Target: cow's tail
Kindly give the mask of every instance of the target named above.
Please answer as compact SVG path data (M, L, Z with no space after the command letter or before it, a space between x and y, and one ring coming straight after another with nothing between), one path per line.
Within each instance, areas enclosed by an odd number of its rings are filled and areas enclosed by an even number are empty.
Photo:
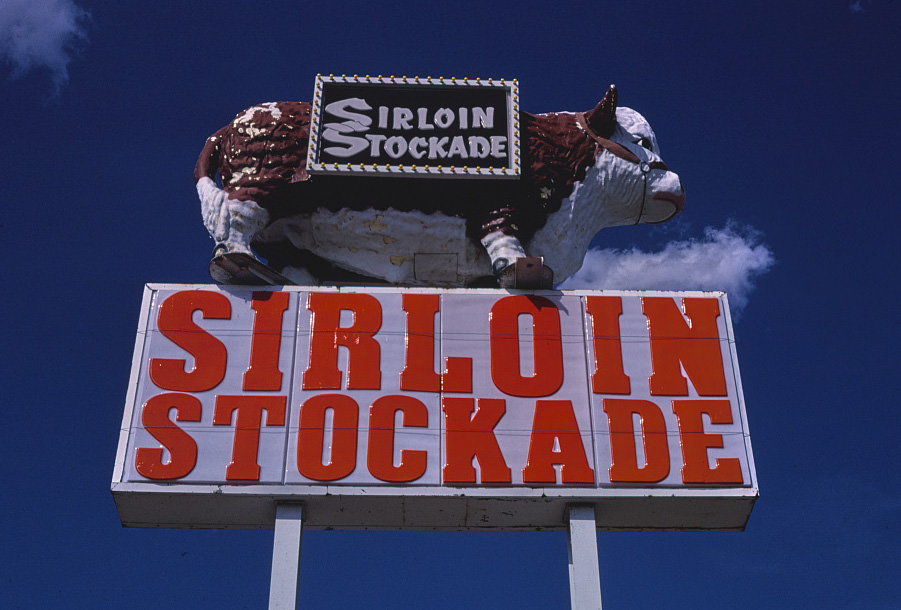
M195 185L201 178L206 177L215 180L215 175L219 169L220 161L222 140L227 127L224 127L208 138L195 165L194 175Z

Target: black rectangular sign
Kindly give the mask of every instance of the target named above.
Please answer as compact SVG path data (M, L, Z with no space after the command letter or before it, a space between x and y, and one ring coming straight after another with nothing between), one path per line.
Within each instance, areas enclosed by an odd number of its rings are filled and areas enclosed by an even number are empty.
M333 173L429 177L492 178L518 178L520 173L518 98L515 81L447 78L414 78L339 76L317 76L307 166L312 173Z

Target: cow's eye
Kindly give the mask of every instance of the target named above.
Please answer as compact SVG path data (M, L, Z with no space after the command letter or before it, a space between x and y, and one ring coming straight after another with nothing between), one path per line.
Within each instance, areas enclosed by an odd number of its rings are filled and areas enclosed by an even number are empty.
M648 138L640 137L637 141L638 144L643 147L649 150L652 148L651 142Z

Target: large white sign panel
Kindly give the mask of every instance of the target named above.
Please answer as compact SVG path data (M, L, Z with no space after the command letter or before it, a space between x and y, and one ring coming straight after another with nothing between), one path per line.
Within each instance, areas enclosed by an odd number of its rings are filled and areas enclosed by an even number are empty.
M276 501L304 501L306 526L345 528L532 529L563 528L567 503L595 504L599 527L615 529L743 529L758 492L727 303L723 293L593 292L347 288L275 288L151 285L146 288L112 489L124 524L138 526L211 527L272 527Z

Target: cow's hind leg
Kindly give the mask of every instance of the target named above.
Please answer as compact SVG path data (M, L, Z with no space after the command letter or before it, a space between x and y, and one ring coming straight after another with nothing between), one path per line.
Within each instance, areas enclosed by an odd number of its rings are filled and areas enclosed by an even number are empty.
M225 191L221 189L209 177L203 177L197 183L197 189L201 202L201 207L204 223L208 231L216 242L216 253L229 252L239 252L254 255L251 249L251 242L256 234L270 222L270 214L254 201L230 199Z

